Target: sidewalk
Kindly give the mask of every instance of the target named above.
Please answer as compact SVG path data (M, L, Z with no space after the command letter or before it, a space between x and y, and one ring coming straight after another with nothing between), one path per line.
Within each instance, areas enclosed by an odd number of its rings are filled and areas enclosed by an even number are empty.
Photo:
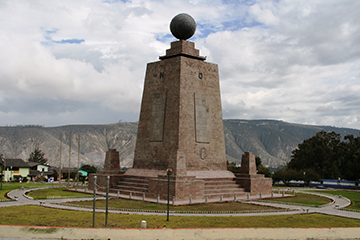
M262 239L269 240L280 240L297 239L301 240L310 239L322 240L329 239L359 239L360 233L360 228L319 228L315 229L299 228L248 228L244 229L238 228L221 228L199 229L135 229L83 228L61 228L39 227L9 226L0 226L0 239L89 239L107 239L136 240L138 239L157 240L182 240L180 239L193 240L203 239L212 240L219 239L236 240Z

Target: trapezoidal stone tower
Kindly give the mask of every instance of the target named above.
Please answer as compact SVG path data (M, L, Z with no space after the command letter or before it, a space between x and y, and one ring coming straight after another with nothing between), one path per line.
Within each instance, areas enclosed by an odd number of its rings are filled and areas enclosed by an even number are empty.
M136 144L133 168L126 171L124 175L124 181L144 181L148 185L145 193L146 197L167 199L167 171L171 171L170 196L178 200L188 200L190 195L193 199L203 199L223 195L243 192L234 181L235 175L227 170L223 125L219 83L218 65L211 63L205 62L205 57L201 57L193 42L185 41L195 33L196 24L192 17L186 14L178 14L172 21L170 26L173 35L180 40L171 43L171 48L166 51L166 55L160 57L160 61L148 63L146 72Z

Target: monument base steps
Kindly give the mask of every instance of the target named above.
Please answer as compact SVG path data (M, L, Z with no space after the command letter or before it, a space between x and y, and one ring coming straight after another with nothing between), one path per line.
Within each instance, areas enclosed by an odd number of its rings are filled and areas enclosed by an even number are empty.
M235 194L239 197L246 195L244 188L241 188L239 184L237 184L235 178L210 178L200 179L193 176L170 176L170 195L171 201L174 196L176 201L189 201L190 197L193 200L218 199L221 201L221 198L234 198ZM157 177L122 175L117 183L111 187L110 192L114 193L118 192L123 195L142 196L152 199L159 199L163 200L167 199L167 192L168 180L167 175L160 175Z
M111 191L115 193L120 192L121 194L130 195L130 192L132 195L139 196L143 196L144 193L147 194L149 189L149 179L148 177L134 176L129 176L123 175L116 184L112 186Z
M209 199L219 198L219 200L221 196L224 198L234 197L235 193L238 196L243 196L246 194L243 188L240 188L240 185L235 182L237 181L233 178L229 178L221 179L213 178L215 179L206 179L205 182L205 196Z
M272 190L272 179L270 178L265 178L264 175L260 174L252 175L241 174L237 174L236 177L236 182L243 188L252 195L265 194L271 194Z

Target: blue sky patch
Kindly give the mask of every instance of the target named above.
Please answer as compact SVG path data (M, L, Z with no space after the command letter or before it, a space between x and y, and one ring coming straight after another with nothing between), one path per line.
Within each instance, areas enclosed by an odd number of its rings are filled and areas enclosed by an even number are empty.
M53 41L54 43L67 44L65 43L74 44L79 44L83 42L85 42L85 40L83 39L63 39L60 41Z
M40 43L43 45L50 45L51 43L68 44L80 44L86 40L82 39L74 39L76 38L70 39L63 39L59 41L56 41L52 39L51 35L57 33L58 29L55 29L51 30L45 30L44 38L48 41L44 41Z
M105 3L109 3L112 4L110 3L123 2L124 3L131 2L131 0L104 0L101 2Z
M171 41L172 41L176 38L174 37L173 37L171 33L167 33L169 34L157 34L155 37L156 40L164 43Z

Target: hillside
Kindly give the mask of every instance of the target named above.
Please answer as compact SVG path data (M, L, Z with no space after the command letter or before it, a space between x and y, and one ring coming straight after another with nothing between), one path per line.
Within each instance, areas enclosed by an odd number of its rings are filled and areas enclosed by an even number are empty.
M105 152L110 148L116 148L120 153L121 163L121 167L131 167L133 159L134 153L137 129L137 123L114 123L116 124L96 125L74 125L55 127L0 127L0 153L2 153L8 158L20 158L27 160L30 154L34 149L36 145L42 150L52 166L58 166L60 161L60 134L63 134L62 151L62 166L68 166L69 162L69 133L72 132L71 151L71 166L77 166L78 160L78 137L80 134L80 164L92 164L102 169L105 157ZM239 163L241 159L241 155L246 151L250 151L261 158L264 165L275 167L284 164L290 160L291 153L302 141L311 137L317 132L322 130L327 131L333 131L342 135L350 134L358 135L360 130L333 127L295 124L271 120L224 120L224 128L227 159Z

